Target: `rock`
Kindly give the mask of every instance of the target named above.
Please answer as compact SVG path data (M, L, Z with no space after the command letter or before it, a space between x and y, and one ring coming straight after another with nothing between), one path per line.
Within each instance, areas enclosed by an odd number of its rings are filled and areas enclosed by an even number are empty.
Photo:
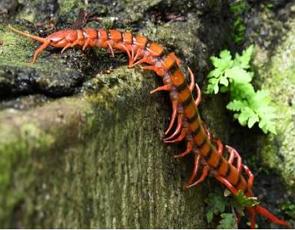
M161 141L161 137L164 112L161 100L157 102L157 97L150 97L148 91L155 81L147 80L143 81L141 74L123 67L111 73L97 76L97 82L115 78L117 83L110 86L104 85L96 94L60 99L37 108L23 112L11 109L3 110L0 115L1 157L0 166L1 197L5 197L0 209L1 227L8 226L21 228L28 227L86 227L90 228L109 227L155 227L160 226L171 227L193 227L204 226L202 215L202 199L199 190L183 191L182 186L187 173L183 164L176 162ZM187 210L191 210L189 215Z
M283 36L284 38L280 44L279 42L273 51L271 56L268 56L263 49L257 48L257 52L255 61L255 65L258 66L257 70L260 76L263 81L262 88L267 89L276 105L277 109L278 117L276 121L277 125L277 135L270 135L265 139L261 139L260 148L263 162L272 169L280 173L285 181L285 183L295 191L295 148L294 144L295 130L295 111L294 107L295 83L295 67L294 63L295 57L295 18L293 17L288 23L289 30Z
M14 33L3 23L0 27L0 54L0 80L1 94L0 131L0 197L3 198L0 208L0 227L29 228L162 228L203 228L209 226L204 220L205 213L204 192L200 189L182 190L185 179L190 175L192 159L188 158L181 161L174 160L172 156L184 150L182 147L164 145L161 140L164 128L169 123L170 105L165 95L150 96L149 91L158 85L152 80L153 74L144 73L138 69L129 70L124 64L128 61L125 55L117 54L115 58L99 51L90 51L82 52L71 48L62 55L54 49L48 49L41 54L36 64L29 64L33 52L37 47L37 43ZM207 61L212 52L220 49L226 36L221 24L226 24L222 1L213 1L209 4L196 4L194 0L187 3L180 1L128 1L124 2L106 1L85 5L86 1L45 1L52 6L44 15L44 5L39 1L29 1L23 0L21 9L10 23L17 28L38 35L44 36L57 29L68 27L73 23L80 9L91 8L101 17L108 13L108 18L101 25L109 28L110 21L113 27L134 29L167 46L170 51L175 50L183 60L188 62L194 72L199 71L198 82L202 82L203 75L207 68ZM207 15L213 21L201 21L199 15ZM163 8L167 9L166 14L155 17ZM214 31L214 35L210 41L209 27ZM214 102L213 105L216 110L222 104ZM121 22L114 17L127 18ZM228 133L220 131L224 138ZM211 116L212 123L216 120Z
M0 5L0 21L5 20L5 17L9 17L7 16L14 14L18 6L18 1L16 0L1 0Z

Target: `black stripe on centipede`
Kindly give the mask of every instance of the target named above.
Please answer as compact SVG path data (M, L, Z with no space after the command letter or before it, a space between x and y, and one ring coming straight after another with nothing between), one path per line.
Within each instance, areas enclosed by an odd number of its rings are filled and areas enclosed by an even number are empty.
M192 117L188 118L187 117L187 121L190 123L193 123L198 117L198 113L196 112Z
M202 144L196 146L199 146L197 147L201 149L205 144L207 142L207 138L205 137L201 143Z
M179 93L186 89L187 87L187 83L185 79L182 84L178 86L176 86L176 88Z
M204 158L206 158L204 159L208 162L213 153L214 152L212 147L210 145L209 149Z
M182 104L184 108L188 106L192 101L192 97L190 93L189 96L184 100Z
M226 178L230 175L231 171L231 166L227 161L228 168L227 166L227 170L224 177Z
M198 135L201 130L201 126L199 126L199 127L195 129L195 130L191 132L191 135L194 137Z
M234 184L232 185L238 187L238 185L241 181L241 175L239 175L238 178L237 182Z
M177 64L175 60L174 61L170 68L167 70L170 76L174 75L175 73L175 72L179 70L179 66ZM162 53L163 54L158 57L161 59L159 60L164 61L168 54L168 53L166 54L165 55L163 51Z
M216 166L214 168L215 170L216 168L217 172L222 163L223 159L221 156L220 156L218 160L218 162Z

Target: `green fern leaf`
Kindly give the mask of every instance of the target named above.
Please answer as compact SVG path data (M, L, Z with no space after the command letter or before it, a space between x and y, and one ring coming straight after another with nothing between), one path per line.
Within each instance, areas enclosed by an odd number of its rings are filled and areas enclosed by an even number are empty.
M217 227L219 229L237 229L237 220L234 214L232 213L222 213L221 216L222 219L220 221Z

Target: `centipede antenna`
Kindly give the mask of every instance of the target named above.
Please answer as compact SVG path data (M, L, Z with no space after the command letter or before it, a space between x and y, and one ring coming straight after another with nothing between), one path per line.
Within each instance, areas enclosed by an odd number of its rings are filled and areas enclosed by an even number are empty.
M10 25L8 25L8 28L17 33L27 37L33 39L42 43L45 43L47 41L46 38L44 38L37 36L21 31L14 28Z

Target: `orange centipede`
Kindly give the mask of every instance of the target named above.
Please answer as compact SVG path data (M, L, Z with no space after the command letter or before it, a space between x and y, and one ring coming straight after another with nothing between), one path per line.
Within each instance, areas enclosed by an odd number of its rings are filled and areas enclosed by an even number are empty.
M240 155L233 147L223 144L220 139L213 138L200 117L198 107L201 100L201 91L197 84L195 84L193 72L188 67L188 74L185 74L180 68L183 64L174 52L167 52L164 47L142 35L135 35L130 32L122 32L118 30L112 30L88 28L78 29L66 29L55 32L44 38L26 33L9 26L9 28L15 32L35 40L43 44L34 52L32 62L34 63L43 50L50 46L58 48L62 48L61 53L67 49L75 46L79 46L83 49L95 47L108 49L112 56L114 56L114 51L119 51L127 53L129 61L127 66L132 67L140 64L143 69L154 71L158 76L162 78L163 85L151 91L151 93L162 91L168 91L172 106L172 112L170 122L165 132L166 138L164 138L164 143L176 143L186 140L186 150L175 157L180 158L192 153L194 157L194 167L193 172L186 186L188 188L199 185L209 174L216 178L223 185L235 196L241 191L248 197L254 197L252 190L254 179L254 175L247 166L243 164ZM260 205L251 206L246 208L250 222L251 228L255 228L256 220L256 213L265 217L270 221L276 224L289 227L287 222L277 217L265 208ZM197 95L195 100L194 93Z

